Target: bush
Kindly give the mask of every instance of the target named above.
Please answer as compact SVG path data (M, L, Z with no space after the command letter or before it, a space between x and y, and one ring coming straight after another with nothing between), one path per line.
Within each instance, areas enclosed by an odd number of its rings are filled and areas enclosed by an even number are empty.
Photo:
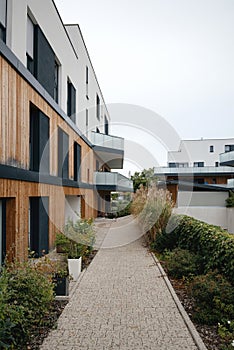
M164 230L157 234L153 246L160 251L167 249L172 249L176 247L187 250L200 256L204 271L206 272L217 269L220 273L225 275L234 286L234 236L223 230L219 227L208 224L187 216L179 217L178 225L169 234Z
M191 253L187 250L179 249L181 248L176 248L176 249L170 252L165 252L164 256L166 267L168 273L171 277L180 279L184 277L191 277L199 273L200 268L199 263L199 258L196 254Z
M172 250L178 247L179 235L179 230L175 230L178 225L180 220L180 216L176 215L173 215L170 219L166 228L164 228L161 232L157 232L156 235L154 242L151 245L152 249L153 249L161 253L165 250Z
M216 271L214 272L210 272L205 275L198 276L194 278L189 287L189 291L190 295L194 298L195 303L194 312L194 318L197 322L205 324L214 325L220 323L224 323L230 320L234 319L234 291L232 286L228 280Z
M49 312L51 304L54 299L53 285L50 280L49 280L38 271L27 263L9 266L2 269L0 277L0 320L1 348L12 347L16 349L23 349L27 342L30 336L31 330L34 329L43 322L43 317Z

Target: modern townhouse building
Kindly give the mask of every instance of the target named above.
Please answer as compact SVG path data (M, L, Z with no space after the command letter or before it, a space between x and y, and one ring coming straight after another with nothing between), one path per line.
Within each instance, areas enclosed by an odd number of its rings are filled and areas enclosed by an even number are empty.
M73 217L77 215L83 218L97 217L108 212L111 191L132 191L132 182L111 169L122 169L124 156L124 142L122 138L109 135L110 117L78 24L64 26L53 0L0 0L0 264L6 255L20 259L27 259L28 249L35 251L39 256L53 248L55 233L62 229L68 216Z
M219 155L224 152L223 157L226 157L229 151L234 150L234 138L230 138L228 139L211 139L189 140L182 140L180 143L179 150L168 152L168 166L154 168L154 173L160 180L164 182L172 194L175 203L177 200L178 191L219 191L227 190L228 179L234 179L234 169L227 166L227 164L219 159Z

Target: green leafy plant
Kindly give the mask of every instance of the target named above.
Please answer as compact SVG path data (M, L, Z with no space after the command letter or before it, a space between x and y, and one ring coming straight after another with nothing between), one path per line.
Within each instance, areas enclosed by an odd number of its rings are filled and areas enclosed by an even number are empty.
M198 276L193 279L189 286L190 295L194 298L195 302L194 312L194 319L200 323L215 325L220 322L224 323L231 319L234 319L234 291L232 285L227 280L227 279L216 271L210 272L205 275Z
M29 339L32 330L43 322L43 317L50 312L50 307L54 298L53 285L50 280L34 267L27 263L22 264L18 263L2 268L0 278L0 323L1 345L4 348L10 348L23 349Z
M180 279L186 277L190 277L194 276L199 273L200 268L199 263L199 257L193 253L192 253L187 250L176 248L175 250L171 251L166 251L166 252L163 256L168 274L172 277Z
M92 247L94 245L95 239L95 233L94 229L93 220L92 219L86 220L85 219L74 222L70 219L68 219L65 225L64 230L64 235L66 239L68 239L69 244L67 254L68 254L68 258L78 258L82 256L87 253L88 247Z

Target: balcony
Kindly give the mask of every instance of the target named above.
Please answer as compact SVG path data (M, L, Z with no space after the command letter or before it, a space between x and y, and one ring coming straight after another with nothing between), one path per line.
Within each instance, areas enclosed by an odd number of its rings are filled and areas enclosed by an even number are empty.
M229 151L231 152L228 152L220 154L220 164L222 165L234 167L234 151Z
M123 167L124 151L124 139L120 137L113 136L100 133L92 132L91 135L91 141L93 145L93 149L97 156L102 159L103 163L103 164L107 164L111 169L122 169Z
M118 192L133 192L133 182L124 176L116 172L95 172L94 175L94 183L96 186L97 190L109 191Z
M181 168L159 167L155 167L154 170L154 174L157 176L172 176L170 175L177 176L175 175L182 176L187 176L206 175L210 175L229 174L233 174L234 170L227 166L221 166L217 167L211 166L205 166L203 167L185 167Z

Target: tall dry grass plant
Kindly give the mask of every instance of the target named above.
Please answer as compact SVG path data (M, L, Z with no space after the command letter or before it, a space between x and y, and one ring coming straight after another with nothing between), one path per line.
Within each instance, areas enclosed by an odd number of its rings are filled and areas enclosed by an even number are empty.
M162 189L158 189L156 184L152 183L148 188L141 186L136 192L133 201L131 209L133 215L138 218L140 224L141 224L143 231L147 235L150 242L154 241L157 233L161 233L165 229L170 218L172 214L172 210L174 205L169 191Z

